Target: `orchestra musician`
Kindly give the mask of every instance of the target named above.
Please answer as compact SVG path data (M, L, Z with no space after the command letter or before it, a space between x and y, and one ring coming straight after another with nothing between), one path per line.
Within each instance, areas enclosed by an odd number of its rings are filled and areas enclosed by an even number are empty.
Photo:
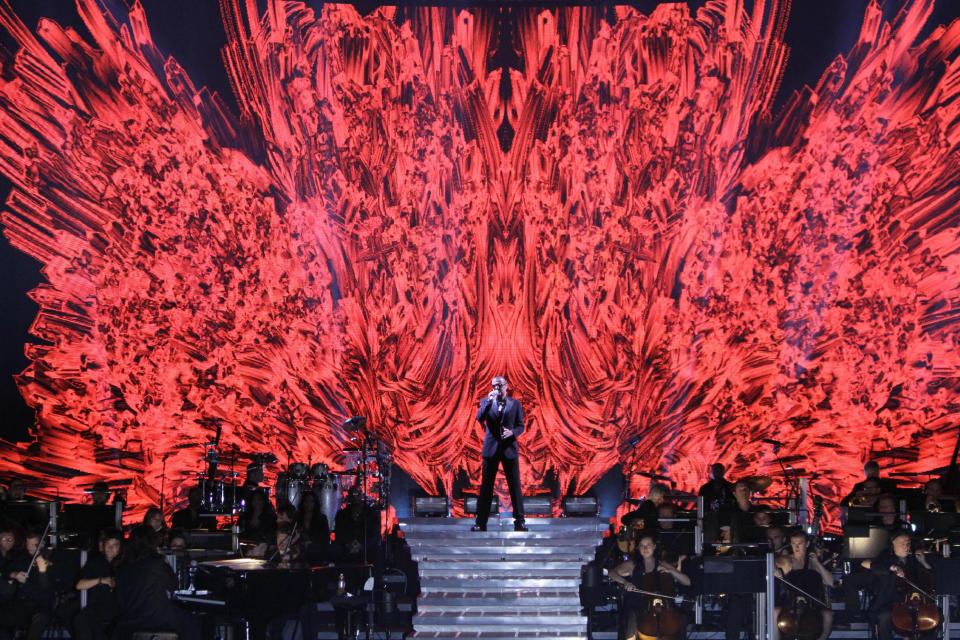
M657 598L649 594L663 594L663 604L668 607L673 607L672 598L677 595L677 585L690 586L691 580L675 566L660 560L657 551L657 543L653 533L645 533L640 539L637 551L633 558L625 561L609 572L610 579L624 586L623 606L621 613L621 638L636 638L640 618L650 610ZM644 594L639 591L649 592Z
M86 562L81 569L75 586L76 591L87 591L87 605L74 615L71 626L71 637L77 640L108 640L111 631L118 614L118 608L114 590L115 584L115 569L120 560L123 541L122 531L116 529L109 529L101 532L97 552L91 553Z
M834 583L833 575L820 562L815 553L810 551L808 538L804 532L797 530L790 535L790 549L789 554L782 556L782 560L778 565L781 569L784 581L802 590L798 591L788 586L780 591L782 596L774 612L774 619L771 623L774 640L779 640L779 629L775 623L783 609L797 598L802 598L806 606L818 611L822 619L822 632L818 640L826 640L830 634L833 622L833 611L806 596L810 595L825 604L829 604L828 589L832 588Z
M786 536L784 528L778 525L773 525L766 529L766 537L771 551L776 555L782 555L787 553L790 549L789 541Z
M873 592L874 600L869 613L870 622L876 626L878 640L891 640L893 636L892 611L901 590L909 589L909 585L902 580L907 580L930 592L932 583L932 568L922 550L913 550L912 534L907 530L900 530L891 536L890 548L871 561L864 561L874 576Z
M943 484L941 480L936 478L928 481L924 486L924 508L930 512L957 513L957 506L956 499L951 496L945 496L943 492Z
M197 620L171 602L171 595L177 588L178 582L174 572L158 552L160 537L158 531L152 526L144 524L134 528L124 552L124 561L116 568L115 585L118 607L118 617L113 637L118 640L129 640L135 632L164 630L176 632L181 640L200 640L200 628Z
M704 498L704 508L709 511L717 512L733 506L733 486L729 481L725 479L725 466L718 462L711 465L710 470L710 480L699 488L698 495Z
M32 529L25 536L25 548L14 554L6 569L7 573L4 577L14 587L12 591L8 590L0 608L0 638L11 637L15 630L24 630L26 640L39 640L43 635L52 618L55 595L55 585L51 570L52 563L46 550L42 549L43 533Z
M472 531L485 531L489 514L497 470L502 466L510 492L515 531L527 531L523 508L517 439L524 432L524 411L519 401L509 396L509 386L505 377L497 376L491 381L492 391L481 402L475 419L484 426L485 434L481 452L482 460L481 485L478 498L476 520Z
M172 528L177 529L189 530L206 529L215 529L217 525L215 516L205 516L201 514L202 494L200 488L195 486L190 488L188 492L188 502L185 507L174 512L172 517L171 524Z
M263 491L253 490L246 495L245 508L239 519L240 532L242 539L255 543L268 542L274 537L277 524L277 516Z
M634 526L636 520L641 520L637 525L642 529L654 529L658 528L658 522L657 515L659 507L666 503L666 497L668 492L668 488L661 484L654 483L651 486L648 497L634 510L625 514L621 519L621 523L625 526L630 527Z

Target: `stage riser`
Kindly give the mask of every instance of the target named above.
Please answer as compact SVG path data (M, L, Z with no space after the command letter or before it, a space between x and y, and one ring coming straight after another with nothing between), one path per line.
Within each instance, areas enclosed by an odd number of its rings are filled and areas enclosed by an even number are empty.
M529 532L514 532L512 520L492 518L486 532L471 532L472 519L431 519L417 518L401 522L401 528L419 566L421 594L414 622L415 638L499 640L526 638L581 639L586 637L587 620L581 613L578 590L582 565L593 558L595 548L607 528L607 522L599 519L528 519Z

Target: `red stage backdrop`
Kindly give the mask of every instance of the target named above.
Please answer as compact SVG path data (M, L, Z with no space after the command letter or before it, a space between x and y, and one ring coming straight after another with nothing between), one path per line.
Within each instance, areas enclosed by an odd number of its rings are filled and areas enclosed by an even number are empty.
M42 262L45 281L30 293L40 306L19 387L37 414L34 444L3 447L2 470L41 476L47 493L71 497L95 479L134 480L131 503L140 509L157 500L165 460L167 493L200 468L201 446L221 424L225 446L336 465L345 436L337 425L348 415L363 414L405 470L427 488L460 467L477 479L481 432L472 415L493 374L506 373L528 413L522 463L528 485L555 469L564 490L585 491L613 464L667 473L679 488L695 488L715 459L742 475L776 470L765 436L778 438L796 466L821 471L813 487L829 500L846 491L871 453L900 471L936 467L950 458L960 404L958 203L960 199L960 22L924 32L932 1L909 2L891 23L871 4L856 46L776 114L771 107L789 53L782 40L790 3L772 0L710 2L693 16L685 4L661 5L649 16L627 7L534 9L382 8L364 17L348 5L326 4L318 15L296 1L271 0L261 16L251 1L221 0L229 43L223 55L241 109L235 114L156 49L139 4L127 16L109 16L95 0L77 0L88 35L45 21L31 34L3 0L0 23L20 48L5 57L0 82L0 169L15 185L2 221L11 244ZM494 66L495 51L508 51L514 63Z

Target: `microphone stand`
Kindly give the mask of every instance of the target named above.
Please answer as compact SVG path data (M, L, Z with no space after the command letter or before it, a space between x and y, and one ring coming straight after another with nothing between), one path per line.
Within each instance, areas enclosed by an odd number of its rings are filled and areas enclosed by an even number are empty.
M790 511L790 499L794 497L794 514L798 523L801 509L799 504L801 493L799 482L794 478L791 475L779 454L781 445L773 444L773 454L779 465L783 474L784 479L789 489L785 501L784 509Z

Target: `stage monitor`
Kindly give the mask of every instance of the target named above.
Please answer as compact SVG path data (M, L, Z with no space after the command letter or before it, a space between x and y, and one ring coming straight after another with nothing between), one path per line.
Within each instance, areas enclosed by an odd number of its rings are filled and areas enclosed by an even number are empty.
M766 591L766 557L747 558L713 557L705 556L703 560L703 595L714 595L738 593L758 593Z
M86 533L91 532L96 533L108 528L120 528L122 516L122 502L114 505L105 505L65 504L61 506L61 511L58 517L58 533Z
M843 556L845 560L857 561L874 558L889 547L890 540L888 531L881 526L853 527L848 525L844 532L844 541Z
M51 520L56 518L56 502L26 500L28 501L11 501L4 503L0 509L0 517L26 528L43 530Z

